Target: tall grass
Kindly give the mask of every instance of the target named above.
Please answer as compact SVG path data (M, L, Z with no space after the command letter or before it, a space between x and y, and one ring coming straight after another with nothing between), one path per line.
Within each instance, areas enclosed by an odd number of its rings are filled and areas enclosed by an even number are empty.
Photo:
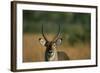
M40 44L38 39L43 36L40 34L24 34L23 39L23 62L40 62L44 61L45 47ZM77 60L86 59L90 59L91 57L90 53L91 49L90 48L90 44L88 42L83 44L84 43L75 43L75 45L73 46L69 45L68 41L62 40L62 44L59 46L57 46L57 51L63 51L64 52L69 56L70 60ZM50 34L52 35L47 36L50 41L52 39L54 35Z

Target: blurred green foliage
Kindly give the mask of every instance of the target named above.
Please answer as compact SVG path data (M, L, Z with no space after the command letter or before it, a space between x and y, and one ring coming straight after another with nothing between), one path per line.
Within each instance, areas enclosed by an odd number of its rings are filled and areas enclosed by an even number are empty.
M26 33L41 33L41 27L43 23L45 28L46 29L44 29L46 33L51 33L55 34L57 32L58 26L60 23L61 25L61 29L62 37L63 37L65 42L68 41L69 41L72 46L75 42L86 42L84 41L90 42L91 25L91 17L90 13L81 13L65 12L59 12L43 11L35 11L27 10L23 10L23 32Z

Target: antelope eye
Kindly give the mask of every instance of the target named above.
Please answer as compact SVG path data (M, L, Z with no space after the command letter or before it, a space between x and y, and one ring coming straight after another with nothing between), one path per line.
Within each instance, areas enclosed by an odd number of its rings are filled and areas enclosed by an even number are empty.
M53 45L54 49L56 46L55 42Z

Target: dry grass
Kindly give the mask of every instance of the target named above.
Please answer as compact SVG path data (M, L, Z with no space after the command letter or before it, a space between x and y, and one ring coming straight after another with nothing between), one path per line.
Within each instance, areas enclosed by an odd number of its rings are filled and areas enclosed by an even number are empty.
M44 61L44 59L45 47L44 47L40 44L38 39L42 37L41 34L24 34L23 39L23 62L33 62ZM68 44L63 42L61 45L62 46L57 47L58 52L59 51L63 51L64 52L69 56L70 60L75 60L86 59L90 59L91 55L91 51L90 46L88 43L84 44L81 43L77 44L73 47L68 45ZM48 35L48 39L51 40L53 36L54 35Z

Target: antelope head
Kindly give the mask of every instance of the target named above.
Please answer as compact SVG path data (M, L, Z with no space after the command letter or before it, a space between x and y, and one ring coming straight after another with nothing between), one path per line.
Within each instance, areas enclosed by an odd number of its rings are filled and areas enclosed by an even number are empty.
M46 47L45 54L45 61L55 61L56 60L57 62L58 58L56 47L57 46L61 44L62 38L60 36L60 24L59 27L58 32L52 40L50 41L47 39L44 33L43 27L43 23L42 26L42 34L43 38L39 38L39 40L40 44L41 44Z

